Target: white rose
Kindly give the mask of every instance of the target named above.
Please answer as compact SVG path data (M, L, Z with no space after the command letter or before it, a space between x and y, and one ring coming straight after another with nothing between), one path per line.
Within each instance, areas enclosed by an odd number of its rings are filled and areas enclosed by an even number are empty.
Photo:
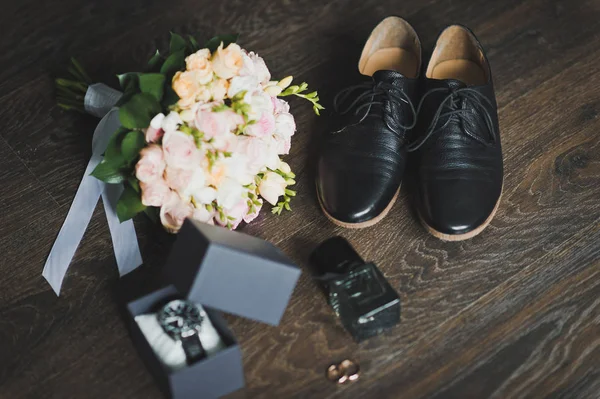
M211 212L207 210L205 206L201 206L199 207L194 209L192 216L192 220L193 219L200 222L206 223L213 220L214 214Z
M231 208L237 204L242 196L244 191L243 187L240 183L235 180L231 178L224 178L221 183L217 189L217 203L226 210Z
M275 116L275 135L285 139L289 138L294 135L296 128L294 117L289 113L280 113Z
M161 125L163 130L166 132L173 132L178 130L178 126L182 124L183 124L183 122L179 114L173 111L171 111L167 116L163 118L162 123Z
M193 193L193 197L196 202L202 204L209 204L213 202L217 197L217 192L214 188L210 187L204 187L198 190L197 190Z
M242 66L239 72L240 77L241 76L255 76L255 67L253 62L246 51L242 49L242 59L243 61Z
M225 79L229 79L238 74L243 64L243 54L240 46L235 43L231 43L225 48L223 48L223 43L221 43L212 59L212 64L215 74L221 78Z
M261 138L246 136L241 136L238 140L236 148L236 153L245 155L247 162L247 168L248 172L254 175L262 171L266 167L273 169L277 168L279 164L279 157L278 157L276 145L271 138Z
M258 79L259 82L263 84L267 82L271 79L271 75L269 71L263 58L259 56L253 52L249 52L249 58L253 61L255 75Z
M251 92L257 89L258 85L259 85L258 81L255 76L236 76L231 79L228 91L227 92L228 97L233 98L237 94L243 91L247 93Z
M160 113L153 117L153 118L150 123L150 127L154 128L155 129L159 129L162 127L162 123L165 117L166 116L162 113Z
M272 205L276 205L280 196L284 194L287 185L285 179L277 173L273 172L267 172L263 178L258 188L261 196L268 202Z
M224 159L223 162L226 169L225 176L229 178L233 179L242 185L247 185L253 183L254 179L255 173L253 173L249 167L249 161L246 155L239 153L234 153L229 157Z
M246 102L250 105L250 111L248 112L248 116L250 120L259 120L264 112L273 113L273 103L270 96L266 93L262 91L256 91L252 93L247 95L244 100Z

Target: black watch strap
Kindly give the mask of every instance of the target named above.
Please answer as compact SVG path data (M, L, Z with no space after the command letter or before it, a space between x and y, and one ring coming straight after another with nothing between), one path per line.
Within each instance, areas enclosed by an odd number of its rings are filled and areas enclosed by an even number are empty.
M205 357L206 353L200 341L198 334L195 334L188 337L185 337L181 339L182 346L184 350L186 357L187 363L191 364Z

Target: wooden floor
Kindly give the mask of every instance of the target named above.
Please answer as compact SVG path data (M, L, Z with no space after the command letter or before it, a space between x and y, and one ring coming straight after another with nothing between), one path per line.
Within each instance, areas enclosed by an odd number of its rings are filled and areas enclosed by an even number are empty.
M0 281L0 399L87 398L158 398L162 397L128 337L114 292L118 277L103 208L99 205L67 276L61 298L57 298L41 276L43 264L69 208L91 152L91 136L97 119L61 112L54 104L53 80L72 54L78 56L97 79L115 84L114 74L139 69L156 47L165 48L170 30L208 37L215 33L241 32L240 44L263 55L277 78L292 74L321 91L325 107L336 90L353 83L360 47L377 21L393 13L412 22L428 51L444 25L459 21L474 30L488 51L497 91L505 167L504 194L496 217L484 233L466 242L444 243L426 234L412 211L410 183L386 219L374 227L352 232L333 226L319 210L313 186L314 141L327 125L326 115L318 119L304 102L292 101L299 129L287 160L297 173L299 195L293 202L294 212L275 217L266 211L256 223L242 231L270 240L305 268L309 252L324 239L339 234L349 239L365 258L376 262L402 297L402 324L385 334L356 345L344 331L307 272L301 278L280 327L271 327L239 318L227 317L243 348L247 387L232 398L600 398L600 0L561 0L292 1L288 0L226 1L193 0L147 1L3 1L0 19ZM142 217L135 222L150 280L163 262L173 239ZM356 359L363 369L360 381L340 388L324 378L326 365L345 358Z

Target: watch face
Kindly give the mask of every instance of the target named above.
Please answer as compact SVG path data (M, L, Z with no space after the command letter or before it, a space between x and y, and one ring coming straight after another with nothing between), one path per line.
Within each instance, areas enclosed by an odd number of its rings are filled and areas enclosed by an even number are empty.
M188 301L180 300L175 300L166 304L157 315L158 321L166 333L172 337L177 339L190 336L197 333L202 323L204 318L203 314L196 305Z

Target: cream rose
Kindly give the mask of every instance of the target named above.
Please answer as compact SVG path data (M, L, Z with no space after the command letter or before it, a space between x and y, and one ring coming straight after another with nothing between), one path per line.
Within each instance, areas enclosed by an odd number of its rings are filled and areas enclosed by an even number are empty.
M140 188L142 192L141 199L143 205L148 206L160 207L170 198L171 192L169 187L166 182L162 179L158 179L148 183L140 182Z
M180 131L167 131L164 136L162 142L165 160L168 165L176 168L187 169L194 169L200 165L201 155L192 136L186 134Z
M162 177L162 175L165 169L165 162L163 150L159 145L152 144L140 151L140 158L136 165L136 176L139 181L147 183L154 181Z
M243 65L242 49L235 43L231 43L225 49L222 42L213 56L212 61L213 69L216 75L224 79L229 79L238 74Z
M182 72L180 71L175 74L173 78L172 85L173 89L180 98L179 104L186 107L191 105L195 100L200 88L196 75L196 71L188 71Z
M210 60L211 55L209 49L202 49L197 52L191 55L186 58L186 66L188 71L194 71L196 80L199 84L204 85L208 83L212 80L213 76L213 69Z
M162 224L166 230L172 233L177 233L181 227L186 218L191 217L193 214L194 209L191 203L184 202L178 195L172 192L168 200L161 206L160 213L160 219Z
M280 175L274 172L267 172L262 179L258 188L261 196L268 202L273 205L276 205L280 197L285 193L285 189L287 185L285 179Z
M227 94L229 86L229 82L225 79L214 79L209 86L209 88L213 101L223 101Z

